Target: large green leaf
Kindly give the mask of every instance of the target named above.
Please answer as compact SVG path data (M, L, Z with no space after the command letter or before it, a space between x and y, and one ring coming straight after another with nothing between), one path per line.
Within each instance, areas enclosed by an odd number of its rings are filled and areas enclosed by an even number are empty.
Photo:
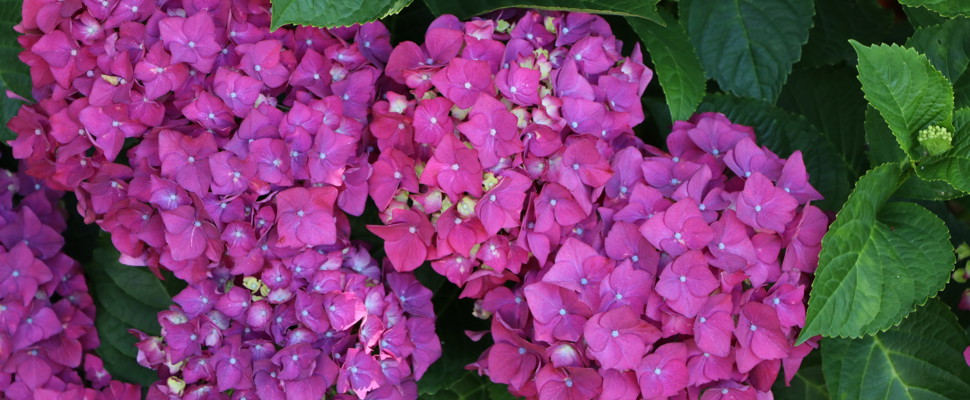
M815 4L816 12L814 24L809 33L809 39L803 49L802 58L798 65L816 66L833 64L849 60L855 53L847 40L854 39L863 43L873 43L881 41L889 31L893 20L893 12L883 8L874 0L816 0Z
M816 68L802 68L796 67L784 88L778 102L779 106L802 115L822 132L836 147L852 168L855 176L860 175L867 169L865 150L865 130L864 126L866 102L860 90L860 85L852 68L847 66L824 66Z
M954 82L954 87L955 107L970 107L970 74L964 73L960 79L956 82Z
M10 90L25 98L30 98L31 81L27 66L20 62L18 55L21 49L16 40L18 34L13 30L13 26L21 21L20 10L22 6L22 2L15 0L0 0L0 142L6 143L17 136L6 127L10 119L15 116L22 102L19 100L7 98L6 91Z
M792 379L790 385L786 386L784 382L784 374L779 374L778 379L772 388L772 392L775 398L785 400L826 400L830 398L829 394L826 388L825 382L822 370L822 364L820 351L815 350L803 359L798 371Z
M966 196L966 193L953 187L953 186L944 181L923 179L912 173L900 186L893 197L921 200L950 200Z
M759 143L765 145L782 157L786 157L796 150L802 151L811 184L825 196L825 200L815 203L823 208L834 210L840 206L850 191L849 167L830 140L815 127L802 117L776 107L764 101L740 98L728 95L710 95L702 103L698 110L724 113L733 122L754 127Z
M939 218L921 206L911 203L888 202L902 179L902 171L898 164L890 163L876 167L861 178L823 239L819 262L810 296L805 328L799 337L802 341L817 335L829 337L857 337L878 332L892 326L944 287L955 261L947 227Z
M288 24L322 27L337 27L369 22L400 12L403 8L410 4L412 0L272 0L272 21L271 25L273 30Z
M506 385L493 383L486 377L480 376L475 372L471 371L455 370L458 372L457 379L440 388L432 393L422 393L420 397L423 400L512 400L517 398L509 393Z
M970 193L970 108L963 108L954 113L954 123L957 128L953 140L953 148L937 157L931 157L919 165L916 170L920 177L930 180L942 180L965 192Z
M157 313L169 307L172 303L171 297L163 284L148 269L121 265L118 261L119 253L106 241L102 241L102 246L95 251L92 261L85 266L85 272L97 309L95 324L102 344L96 351L104 359L105 367L115 378L145 386L157 380L157 375L152 371L138 365L136 360L137 350L134 346L138 339L127 331L134 328L151 335L159 335L160 327L157 321Z
M723 89L740 96L774 101L780 93L794 62L799 61L802 45L807 41L814 11L813 0L728 0L720 1L686 0L681 2L681 18L695 47L708 76L716 79Z
M866 143L868 147L868 156L871 168L886 163L892 163L904 161L908 158L901 149L887 123L881 116L877 110L870 105L867 108L865 115Z
M684 29L679 22L667 13L663 13L666 27L640 18L627 18L628 22L643 42L654 66L660 84L663 89L672 120L686 120L691 116L705 95L706 79L699 59Z
M659 23L664 23L657 11L657 4L659 0L458 0L423 0L434 15L453 14L462 19L505 8L531 8L566 11L575 11L591 13L643 18Z
M137 341L136 337L128 333L125 324L109 314L99 311L94 322L99 330L100 346L95 350L102 359L105 367L114 379L126 382L139 384L144 388L158 380L157 373L138 364L136 360L137 352L135 345ZM96 306L100 307L101 303L95 302Z
M899 0L899 3L903 5L924 7L937 12L945 16L953 17L958 16L970 16L970 2L963 0Z
M957 82L964 73L970 60L970 22L964 19L949 19L941 24L918 28L911 38L907 42L907 47L911 47L920 53L926 55L930 62L947 78L952 82Z
M912 26L917 28L943 24L947 19L938 13L921 7L915 7L903 6L903 9L908 21Z
M948 123L952 117L954 99L952 86L940 72L932 66L927 58L914 50L896 45L876 45L868 47L851 40L859 56L858 68L860 81L866 98L880 113L887 122L901 148L911 159L915 160L915 133L932 123Z
M965 332L947 306L936 300L930 300L926 305L912 314L898 326L877 335L856 339L823 339L822 344L823 369L830 393L837 399L954 399L966 399L970 389L970 370L960 355L970 342Z

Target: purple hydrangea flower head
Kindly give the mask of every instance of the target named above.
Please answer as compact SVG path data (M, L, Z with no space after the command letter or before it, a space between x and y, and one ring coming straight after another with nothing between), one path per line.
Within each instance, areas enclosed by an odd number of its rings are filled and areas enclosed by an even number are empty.
M804 287L828 219L806 202L820 198L809 184L799 152L787 160L756 144L754 131L713 112L675 123L665 151L641 143L630 132L644 117L639 101L653 73L643 65L639 46L626 58L604 19L589 14L523 11L502 13L463 23L449 16L439 18L426 33L424 45L406 42L392 50L385 74L397 83L375 107L371 129L380 152L370 181L380 186L370 193L382 212L384 226L370 228L387 242L391 264L398 270L410 270L429 260L433 269L464 288L462 296L475 298L492 322L494 344L473 366L525 398L597 397L629 398L686 395L711 382L732 381L717 387L745 395L769 390L762 383L778 374L779 358L757 359L743 374L732 373L742 357L735 322L746 304L767 304L787 327L785 337L796 335L804 301L793 288ZM663 337L672 341L657 348L653 345Z
M0 219L4 220L4 227L0 231L0 315L0 369L4 377L0 385L6 399L56 398L63 396L133 400L141 397L137 386L113 380L94 351L100 343L93 319L95 310L79 264L61 252L64 241L61 233L66 227L60 201L61 193L25 179L19 185L19 176L3 169L0 174L6 182L0 189Z
M413 127L415 104L378 92L384 66L392 66L389 32L380 22L338 29L290 27L270 32L270 3L196 0L167 4L128 0L113 3L69 0L63 5L31 0L24 6L24 22L16 27L24 36L24 58L33 68L36 103L23 108L10 127L23 135L13 145L28 170L53 188L74 192L81 215L110 233L124 263L168 270L188 283L172 309L159 314L160 337L138 333L139 363L162 372L163 380L148 388L148 398L211 398L232 389L232 398L321 398L332 386L356 397L416 397L415 382L441 354L428 295L407 272L386 281L383 269L360 245L350 242L348 214L361 215L369 192L392 204L399 189L419 189L418 165L452 189L452 205L466 192L480 196L484 188L464 176L482 175L476 154L468 158L463 139L443 148L439 157L470 165L467 171L430 173L426 160L415 164L408 154L384 156L387 166L371 165L375 137L388 136L370 124L379 120L372 111L376 98L389 99L387 112ZM62 307L22 307L39 290L52 290L66 269L51 260L63 244L52 206L42 214L4 213L0 242L14 251L0 252L0 276L17 275L0 286L4 304L17 299L16 317L35 322L16 325L9 335L19 346L56 340L61 325L91 325ZM402 235L387 239L389 257L401 271L412 270L434 253L433 229L425 215L404 213L400 220L421 228L417 246ZM49 371L32 360L80 360L82 352L59 344L32 357L18 347L14 355L34 368L12 393L26 393L23 388L47 389L52 376L67 383L81 383L59 367ZM431 57L426 84L462 50L464 32L442 26L441 41L421 49L421 63ZM448 72L468 75L485 92L494 92L490 68L483 77L473 68L448 68ZM452 100L439 96L441 123L458 124L451 116ZM100 377L86 379L125 399L128 392ZM455 133L445 129L430 136L436 140ZM464 232L451 241L464 243Z

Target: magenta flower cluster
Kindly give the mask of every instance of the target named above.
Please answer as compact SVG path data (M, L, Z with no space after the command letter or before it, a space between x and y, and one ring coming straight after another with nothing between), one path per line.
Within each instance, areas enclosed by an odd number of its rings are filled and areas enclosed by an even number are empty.
M37 106L23 108L10 125L20 136L12 142L16 158L26 159L29 175L43 177L53 188L74 191L79 201L78 212L110 233L126 263L165 267L189 283L201 282L220 268L240 276L258 274L269 259L286 259L315 246L337 244L350 229L344 212L359 216L364 207L369 170L362 142L380 70L390 51L388 32L380 23L329 31L313 27L269 31L269 1L190 0L162 4L144 0L127 0L111 2L25 2L20 41L25 49L20 58L30 66Z
M463 297L479 298L482 315L491 315L494 344L474 366L521 397L548 399L625 399L685 396L712 398L753 398L768 391L783 364L789 381L813 344L792 345L805 318L804 296L829 219L808 202L822 198L809 184L800 152L785 161L756 143L752 129L734 124L719 114L700 114L689 122L678 122L668 139L669 153L641 144L631 129L644 119L639 98L652 76L637 52L625 59L605 20L587 14L542 14L529 11L513 20L476 20L462 24L447 16L433 22L422 45L404 42L392 51L385 73L410 89L405 93L390 92L375 107L371 130L381 151L370 180L371 196L382 211L385 224L370 229L385 240L388 257L396 269L408 272L428 260L436 271L464 288Z
M136 386L112 380L101 360L93 351L101 343L94 325L95 307L78 263L60 251L65 241L60 233L66 228L63 208L59 204L62 193L46 188L38 181L0 169L0 391L7 400L69 398L138 400L141 394Z
M142 339L138 344L140 364L160 371L166 379L150 387L148 399L228 399L227 391L232 391L232 399L321 399L335 386L337 393L351 393L362 399L411 399L417 397L416 381L440 354L442 348L434 331L434 313L431 302L431 291L420 285L411 274L383 273L366 250L358 246L303 253L292 268L278 262L263 271L260 278L250 277L220 293L226 283L214 280L189 287L174 298L177 305L159 314L162 337L152 337L139 332Z
M380 151L370 179L370 193L387 223L370 229L386 241L387 256L398 271L410 271L430 259L435 270L465 289L463 296L476 298L520 273L526 264L544 265L564 237L579 231L595 210L592 200L600 195L613 175L605 153L638 141L631 128L644 119L640 98L653 73L643 65L638 46L631 57L620 56L621 45L602 18L587 14L543 14L529 11L512 20L478 20L462 23L452 16L442 16L430 25L423 46L406 41L394 48L386 68L386 75L409 88L405 93L390 92L374 106L371 130Z
M606 156L614 173L599 197L592 199L597 213L566 229L553 260L519 274L521 283L488 291L480 303L483 314L492 316L492 335L495 342L473 366L519 395L544 399L728 398L765 399L783 366L786 383L792 379L804 357L816 346L814 340L795 347L794 342L805 322L805 298L829 218L809 202L822 198L809 184L799 151L786 160L755 144L753 130L730 122L722 114L699 114L688 122L677 122L668 138L669 153L650 148L627 147Z
M126 264L168 269L190 285L175 298L179 306L158 316L164 330L163 337L141 336L140 362L159 371L163 381L151 387L152 398L222 398L231 389L234 397L282 398L284 391L318 399L331 388L360 397L414 397L414 382L441 353L428 291L410 274L383 274L364 249L350 243L348 214L361 215L367 198L370 169L366 146L370 109L391 48L388 31L380 22L333 30L299 27L271 31L268 0L186 0L178 2L135 0L49 2L41 0L24 2L20 59L30 66L37 105L23 108L9 126L20 135L11 143L16 157L26 160L27 172L56 188L76 193L79 213L108 232Z

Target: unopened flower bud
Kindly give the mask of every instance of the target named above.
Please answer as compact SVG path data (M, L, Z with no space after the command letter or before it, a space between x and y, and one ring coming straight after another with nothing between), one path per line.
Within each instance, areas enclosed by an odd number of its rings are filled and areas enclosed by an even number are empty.
M932 125L918 132L918 141L930 155L938 155L943 153L952 148L952 143L953 136L952 132L941 126L937 125Z

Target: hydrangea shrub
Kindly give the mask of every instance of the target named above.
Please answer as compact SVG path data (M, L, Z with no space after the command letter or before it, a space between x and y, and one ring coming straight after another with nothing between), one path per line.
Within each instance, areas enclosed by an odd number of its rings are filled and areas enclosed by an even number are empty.
M136 387L112 380L93 352L92 306L69 301L87 320L31 330L36 321L67 310L55 268L75 283L85 274L100 305L103 285L95 264L86 272L60 261L58 234L65 229L55 190L73 192L81 219L108 231L124 262L189 284L155 320L155 305L138 326L137 362L158 372L158 381L144 388L150 398L463 398L510 393L529 398L784 398L794 390L807 397L888 397L915 390L954 400L970 390L970 338L940 298L966 309L969 297L946 279L965 280L963 268L952 274L954 246L970 240L965 226L970 115L966 88L967 8L956 1L917 1L741 0L733 7L701 1L636 2L449 0L377 2L230 0L24 0L18 17L0 11L0 56L19 53L21 64L0 68L0 88L16 90L0 101L0 115L17 136L8 142L25 175L11 208L32 207L39 224L2 210L2 312L13 309L0 342L0 381L6 397L130 398L138 395ZM490 330L465 332L485 349L455 354L465 321L453 321L452 290L475 308L457 313L487 320ZM471 363L460 379L440 369ZM326 26L363 24L326 29L286 25L295 22ZM432 296L445 322L436 327ZM30 263L30 276L22 274L18 262ZM429 370L444 350L447 361ZM80 348L64 337L82 336ZM42 191L49 202L29 200Z

